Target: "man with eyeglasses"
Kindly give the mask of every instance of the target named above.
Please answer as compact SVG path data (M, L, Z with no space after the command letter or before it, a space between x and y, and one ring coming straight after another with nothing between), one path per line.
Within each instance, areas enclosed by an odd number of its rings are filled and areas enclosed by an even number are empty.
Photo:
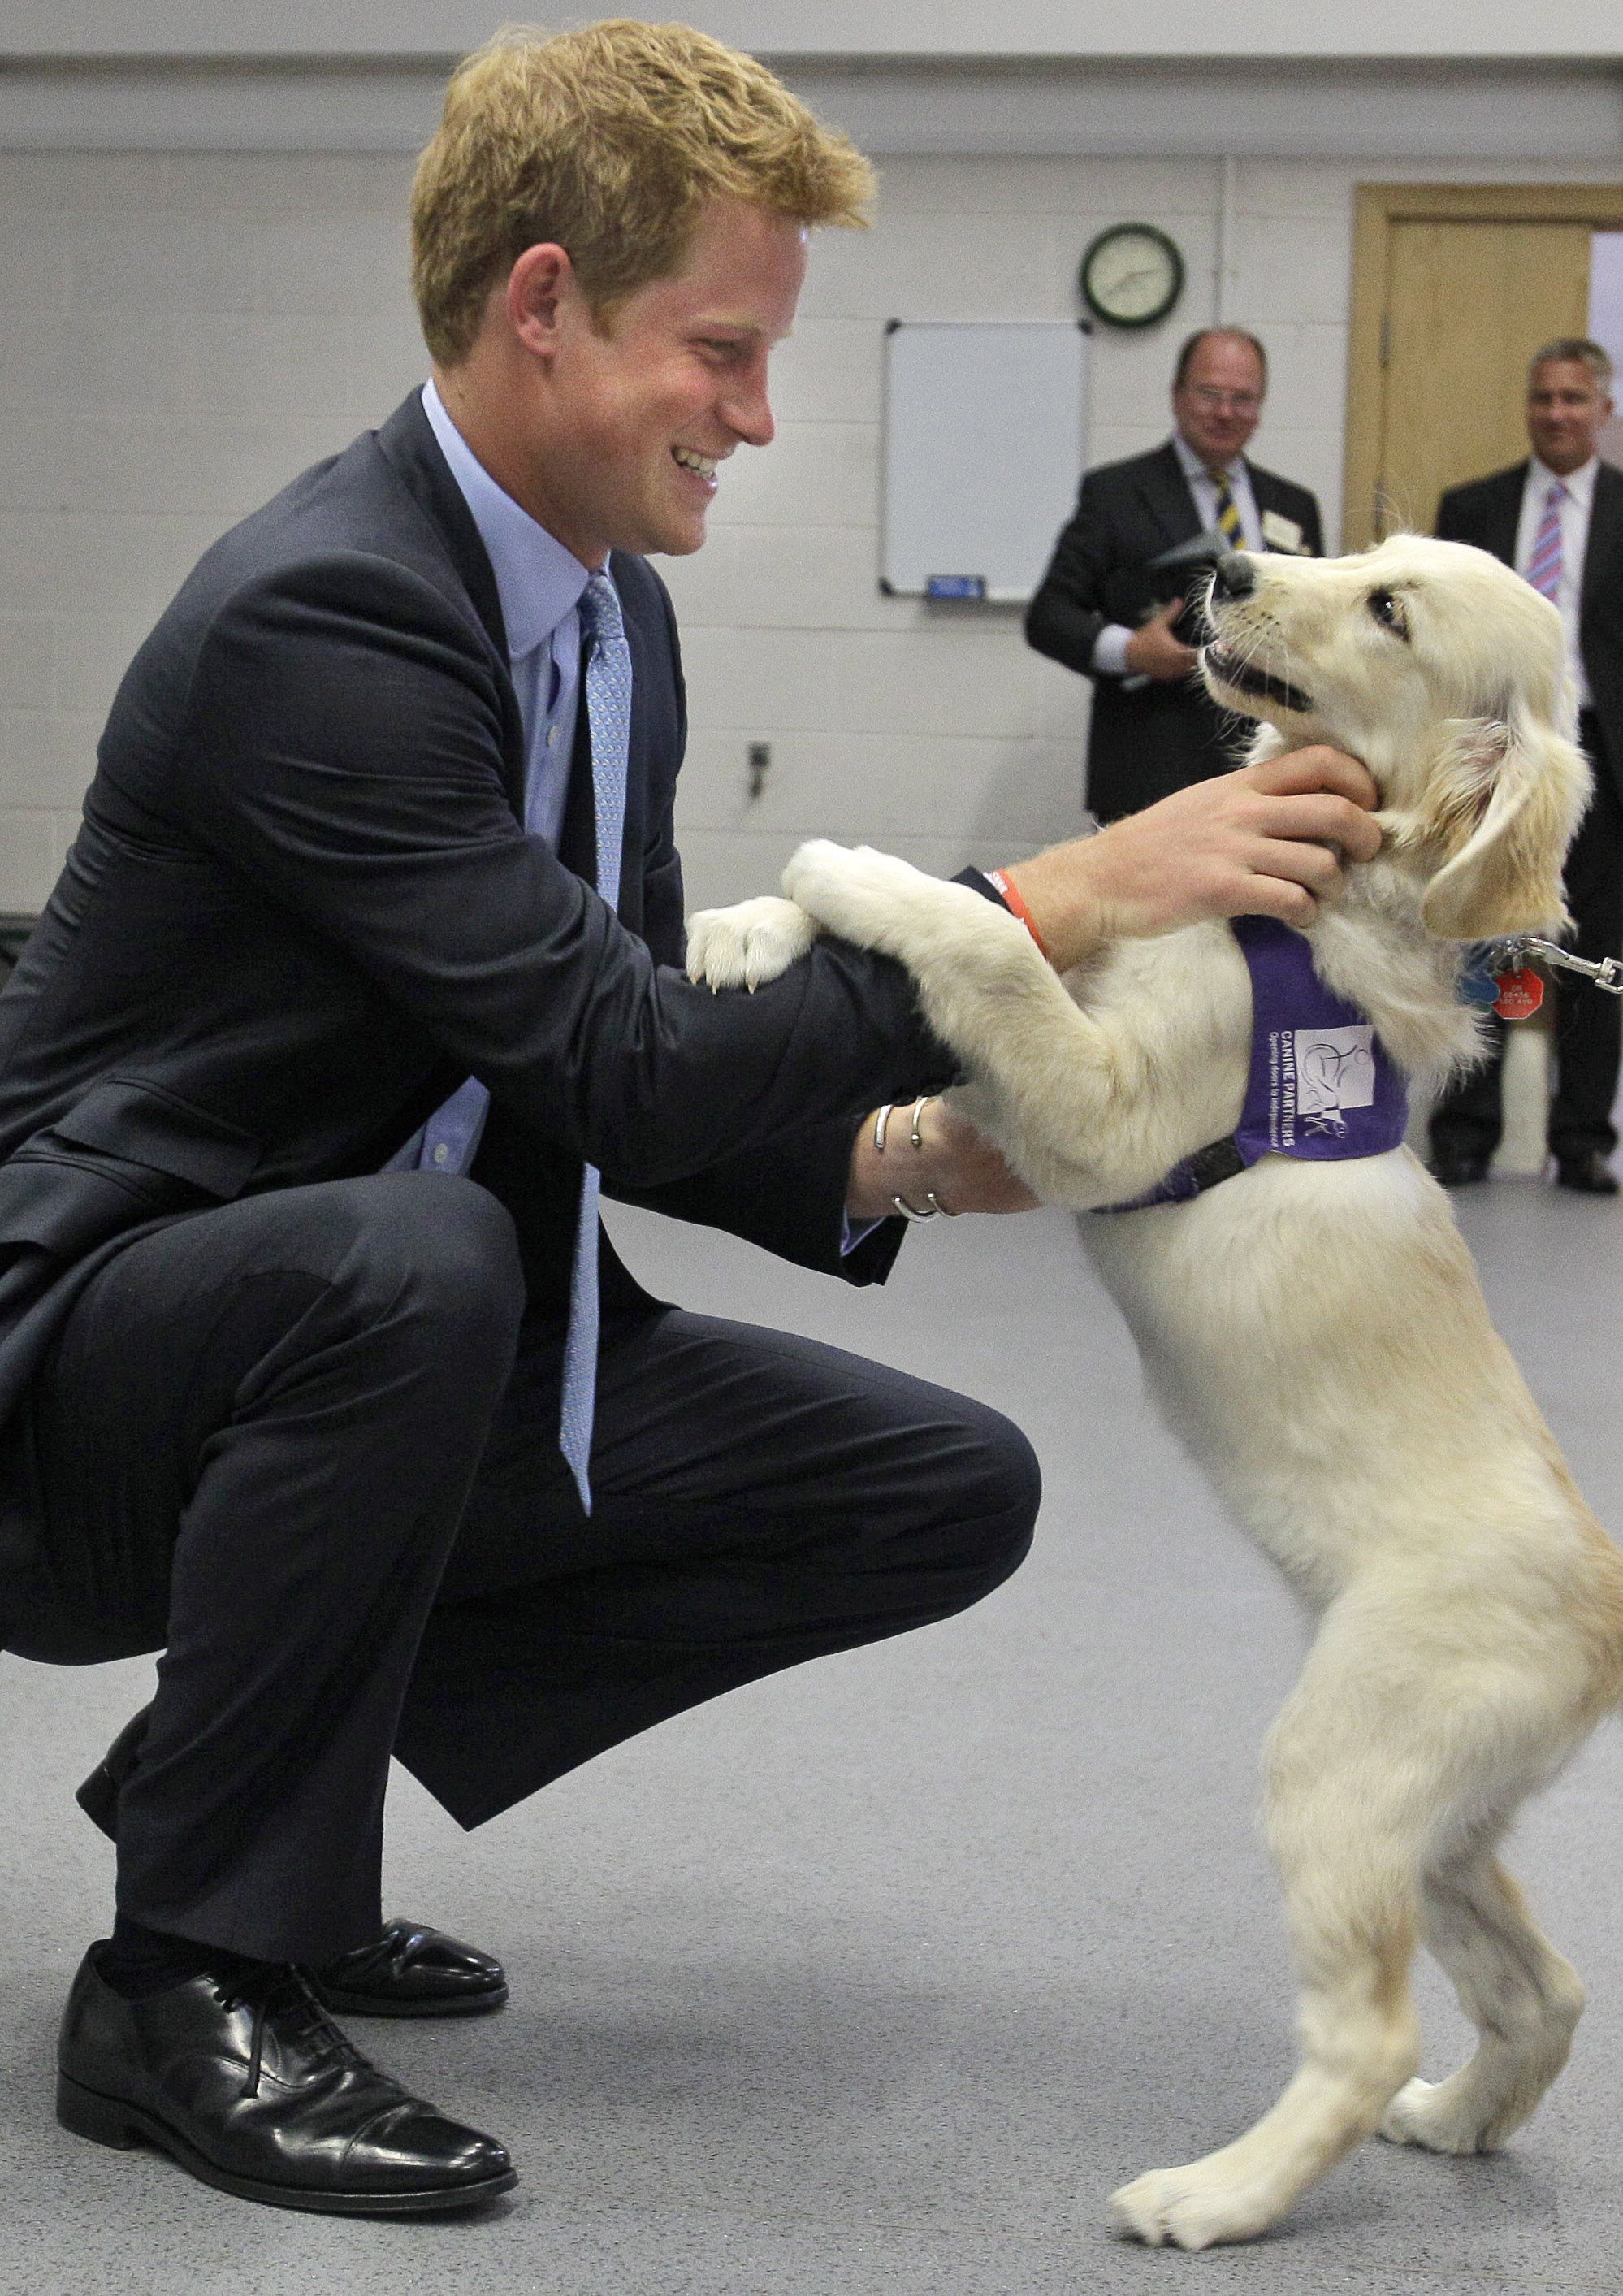
M1110 822L1229 767L1235 761L1233 721L1221 717L1197 680L1187 594L1205 569L1196 561L1159 568L1153 562L1206 535L1234 547L1320 554L1323 540L1318 504L1311 492L1249 462L1243 452L1259 422L1267 380L1265 348L1255 336L1239 330L1214 327L1191 334L1180 349L1172 388L1173 436L1153 451L1090 471L1025 619L1026 636L1033 648L1094 681L1087 758L1086 802L1101 822Z

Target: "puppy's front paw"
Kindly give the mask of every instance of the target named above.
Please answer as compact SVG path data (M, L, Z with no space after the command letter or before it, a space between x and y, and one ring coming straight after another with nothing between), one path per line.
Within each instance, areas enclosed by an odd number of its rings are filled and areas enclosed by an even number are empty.
M826 930L863 947L885 947L888 930L899 922L902 906L918 888L934 883L906 861L865 846L848 849L825 840L813 840L800 845L783 872L783 890L791 900L810 912Z
M1111 2227L1119 2234L1153 2245L1172 2244L1189 2251L1252 2238L1272 2220L1273 2212L1251 2182L1221 2173L1217 2154L1179 2169L1151 2172L1119 2189L1111 2198Z
M713 988L744 987L751 990L775 979L808 952L819 931L816 922L791 901L767 895L726 907L695 913L687 924L687 972L692 981Z

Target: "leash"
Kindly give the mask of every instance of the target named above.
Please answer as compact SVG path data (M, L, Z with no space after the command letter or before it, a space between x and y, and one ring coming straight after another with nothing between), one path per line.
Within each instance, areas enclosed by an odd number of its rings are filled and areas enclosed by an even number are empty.
M1520 934L1483 945L1462 976L1459 991L1467 1002L1492 1007L1507 1020L1525 1019L1540 1007L1545 986L1528 961L1536 958L1548 967L1577 974L1604 992L1623 997L1623 960L1610 957L1600 961L1585 960L1543 938Z
M1547 964L1584 976L1595 986L1613 995L1623 996L1623 960L1610 957L1600 961L1585 960L1546 940L1528 935L1503 944L1505 967L1519 967L1527 955L1534 955Z

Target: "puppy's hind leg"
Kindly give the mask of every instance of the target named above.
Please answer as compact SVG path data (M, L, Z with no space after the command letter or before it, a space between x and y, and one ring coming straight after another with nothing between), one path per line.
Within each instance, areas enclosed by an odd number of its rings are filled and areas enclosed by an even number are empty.
M1414 1784L1414 1750L1401 1742L1401 1727L1384 1730L1349 1636L1332 1657L1322 1638L1270 1740L1267 1819L1299 1972L1299 2068L1274 2106L1239 2140L1185 2167L1152 2172L1118 2191L1111 2203L1118 2227L1149 2243L1195 2249L1254 2236L1277 2219L1307 2187L1374 2129L1419 2061L1418 2029L1409 1994L1409 1972L1421 1916L1419 1874L1431 1811Z
M1565 2063L1586 1997L1575 1970L1547 1943L1531 1919L1518 1887L1491 1852L1497 1824L1490 1835L1426 1874L1423 1887L1425 1931L1429 1947L1453 1981L1465 2013L1480 2030L1480 2046L1464 2067L1438 2085L1412 2079L1393 2100L1381 2128L1389 2139L1455 2153L1493 2150L1529 2118Z

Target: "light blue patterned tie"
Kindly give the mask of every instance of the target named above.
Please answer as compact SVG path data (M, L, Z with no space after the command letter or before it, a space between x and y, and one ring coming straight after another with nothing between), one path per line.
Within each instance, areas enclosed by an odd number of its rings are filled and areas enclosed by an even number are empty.
M1562 506L1569 492L1563 481L1556 480L1548 487L1542 515L1534 540L1532 552L1524 578L1553 603L1557 601L1563 572Z
M594 798L597 891L612 908L618 900L623 831L632 685L631 661L618 596L607 573L594 573L580 601L579 612L590 649L584 676ZM598 1261L599 1170L589 1163L584 1168L564 1357L560 1442L586 1512L592 1511L589 1476L599 1330Z

